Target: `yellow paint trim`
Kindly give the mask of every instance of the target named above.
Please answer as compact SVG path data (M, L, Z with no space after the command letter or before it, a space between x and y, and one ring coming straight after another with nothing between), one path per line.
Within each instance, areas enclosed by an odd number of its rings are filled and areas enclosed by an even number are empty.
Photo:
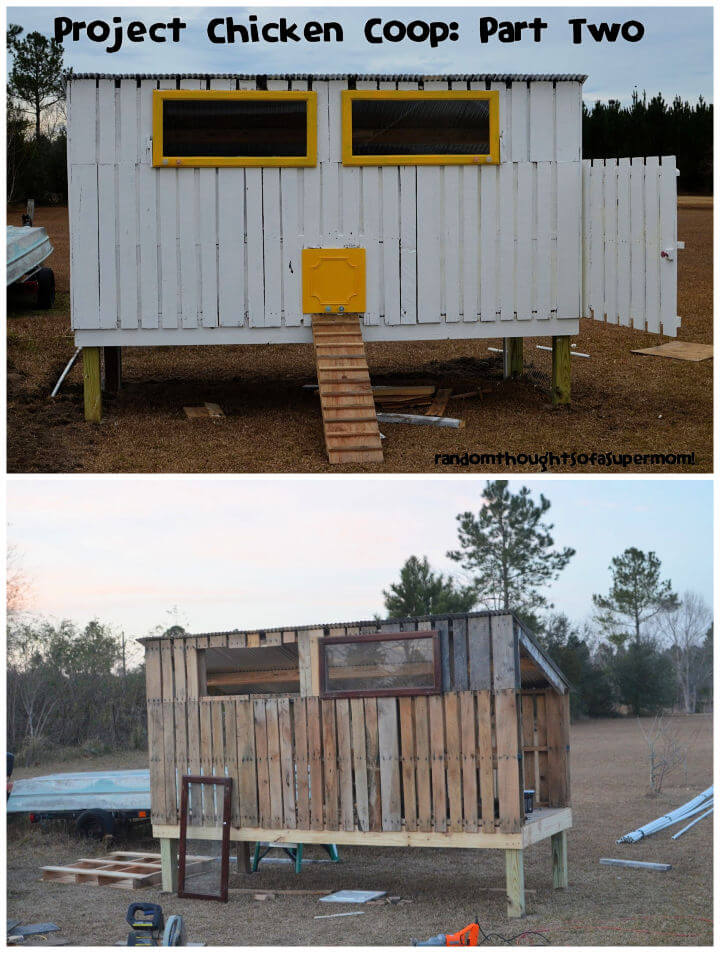
M290 91L226 90L153 90L153 133L152 166L160 168L199 167L314 167L317 163L317 93L313 91L296 90ZM307 155L300 157L217 156L181 157L165 156L163 146L163 115L164 101L171 100L300 100L307 102Z
M478 91L474 90L401 91L391 90L369 91L361 90L343 90L342 95L342 165L352 166L411 165L467 165L500 164L499 118L499 92L495 90ZM405 155L355 156L352 152L352 103L356 100L442 100L444 99L486 100L489 104L490 136L490 153L483 155Z
M364 248L303 248L302 253L302 309L304 314L327 313L363 313L366 309L366 252ZM344 267L332 266L337 262L341 262Z

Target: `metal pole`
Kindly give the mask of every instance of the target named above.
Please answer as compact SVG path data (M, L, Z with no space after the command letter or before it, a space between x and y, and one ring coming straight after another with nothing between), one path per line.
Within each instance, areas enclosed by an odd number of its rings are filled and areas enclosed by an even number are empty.
M54 398L57 394L63 382L82 350L82 347L78 347L66 366L56 384L50 396Z
M692 821L676 834L672 836L673 841L678 838L697 823L705 817L712 813L715 807L711 807L711 808Z

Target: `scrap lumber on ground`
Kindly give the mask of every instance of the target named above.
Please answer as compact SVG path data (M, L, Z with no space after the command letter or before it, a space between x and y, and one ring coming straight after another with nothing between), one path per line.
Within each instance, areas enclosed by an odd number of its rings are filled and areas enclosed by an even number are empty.
M659 863L646 862L631 860L607 858L600 858L600 865L617 866L662 871L667 871L672 869L672 865Z
M116 851L110 853L104 858L83 858L73 863L65 865L51 865L41 867L43 881L50 881L73 884L87 884L99 886L109 886L118 889L139 889L160 884L162 880L161 854ZM185 868L195 874L211 866L215 861L213 857L187 856Z

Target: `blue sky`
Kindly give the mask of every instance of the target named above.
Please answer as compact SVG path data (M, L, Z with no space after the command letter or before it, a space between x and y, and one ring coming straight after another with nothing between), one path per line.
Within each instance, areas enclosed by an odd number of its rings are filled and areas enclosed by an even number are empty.
M687 6L663 7L596 7L581 5L561 7L458 7L448 6L300 7L294 6L204 7L8 7L8 20L50 35L56 15L81 20L121 16L123 25L137 18L148 24L179 14L188 25L179 44L127 43L115 54L103 52L108 43L94 43L85 38L66 45L66 64L78 71L107 72L418 72L422 73L519 72L588 73L584 91L586 100L617 98L627 102L634 87L652 94L660 90L668 99L677 94L693 101L700 95L712 102L712 8ZM301 24L309 20L340 21L344 31L343 43L315 45L306 43L212 45L205 34L207 22L213 17L232 15L236 22L246 23L248 14L256 14L260 23L284 17ZM456 21L459 25L457 42L447 41L434 49L414 42L367 44L362 25L372 15L409 22L414 19ZM588 36L581 45L573 45L568 18L583 17L590 22L641 20L646 33L640 42L595 43ZM539 44L528 35L517 43L503 44L493 40L482 46L478 34L479 16L494 16L499 20L531 20L539 14L548 25Z
M24 567L33 582L32 610L85 623L94 616L123 628L128 635L142 636L159 624L169 624L168 610L177 604L183 624L196 631L330 622L366 618L383 611L382 589L397 579L400 566L412 554L427 556L434 568L453 573L458 567L444 556L457 542L455 514L479 507L484 478L319 479L249 478L237 479L57 479L10 480L8 484L8 539L19 547ZM610 559L630 545L656 552L678 593L691 588L712 603L712 481L602 479L511 480L515 489L524 484L549 497L556 545L574 547L578 553L548 594L557 607L579 622L591 611L591 593L608 591Z

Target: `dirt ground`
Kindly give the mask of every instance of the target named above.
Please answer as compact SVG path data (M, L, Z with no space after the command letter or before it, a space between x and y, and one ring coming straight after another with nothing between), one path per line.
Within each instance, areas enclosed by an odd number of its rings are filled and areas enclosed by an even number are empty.
M500 356L490 351L499 341L370 344L368 352L372 377L378 383L425 381L453 387L458 394L485 384L491 391L482 398L452 400L446 412L466 421L463 430L384 425L384 465L330 467L326 459L318 400L300 385L315 380L311 345L139 348L124 351L124 387L119 396L105 400L103 423L94 426L83 421L81 366L74 367L57 399L48 396L74 348L70 330L67 209L39 208L35 221L47 227L56 250L49 262L57 274L57 307L48 314L11 301L8 325L8 468L10 472L393 472L542 471L540 462L451 467L435 465L436 453L591 453L695 453L694 465L630 464L629 472L710 472L712 468L712 361L693 363L631 354L631 349L662 343L658 336L583 320L574 344L592 359L574 359L572 408L553 411L548 399L550 355L534 346L550 339L525 341L527 378L518 382L502 381ZM680 201L679 236L687 244L679 259L679 312L682 317L681 340L712 343L712 200L688 198ZM226 417L186 420L183 406L219 403ZM567 472L607 472L605 465L564 463L552 469ZM12 209L7 221L19 222L19 209Z
M128 928L123 922L128 903L140 899L162 903L166 915L179 912L185 919L189 940L214 945L408 945L412 938L425 939L440 932L455 932L477 918L485 931L516 938L514 945L550 944L555 945L640 945L695 946L712 944L712 821L707 818L674 843L668 830L636 845L615 845L619 836L681 804L708 786L712 778L712 715L673 718L681 739L689 744L688 777L675 775L659 799L647 797L647 753L640 729L635 719L586 722L571 727L573 829L569 833L569 888L563 891L552 890L549 840L526 850L527 917L520 921L506 918L504 894L483 889L504 887L504 859L501 851L340 847L341 864L309 864L298 878L288 865L265 865L253 876L231 873L231 887L294 889L380 889L413 901L409 904L362 907L322 904L317 897L281 896L260 903L250 895L231 891L228 906L161 895L157 889L133 893L105 888L40 882L38 868L43 864L60 864L98 855L98 849L62 834L45 835L23 823L11 826L8 842L8 915L27 922L54 921L73 945L110 945L125 938ZM672 863L669 873L599 865L601 856ZM73 764L44 765L41 771L108 768L119 763L109 756ZM129 839L113 848L160 850L156 842ZM319 914L362 910L361 916L324 920L312 919ZM143 755L122 757L122 767L143 766ZM322 848L307 848L307 857L322 858Z

